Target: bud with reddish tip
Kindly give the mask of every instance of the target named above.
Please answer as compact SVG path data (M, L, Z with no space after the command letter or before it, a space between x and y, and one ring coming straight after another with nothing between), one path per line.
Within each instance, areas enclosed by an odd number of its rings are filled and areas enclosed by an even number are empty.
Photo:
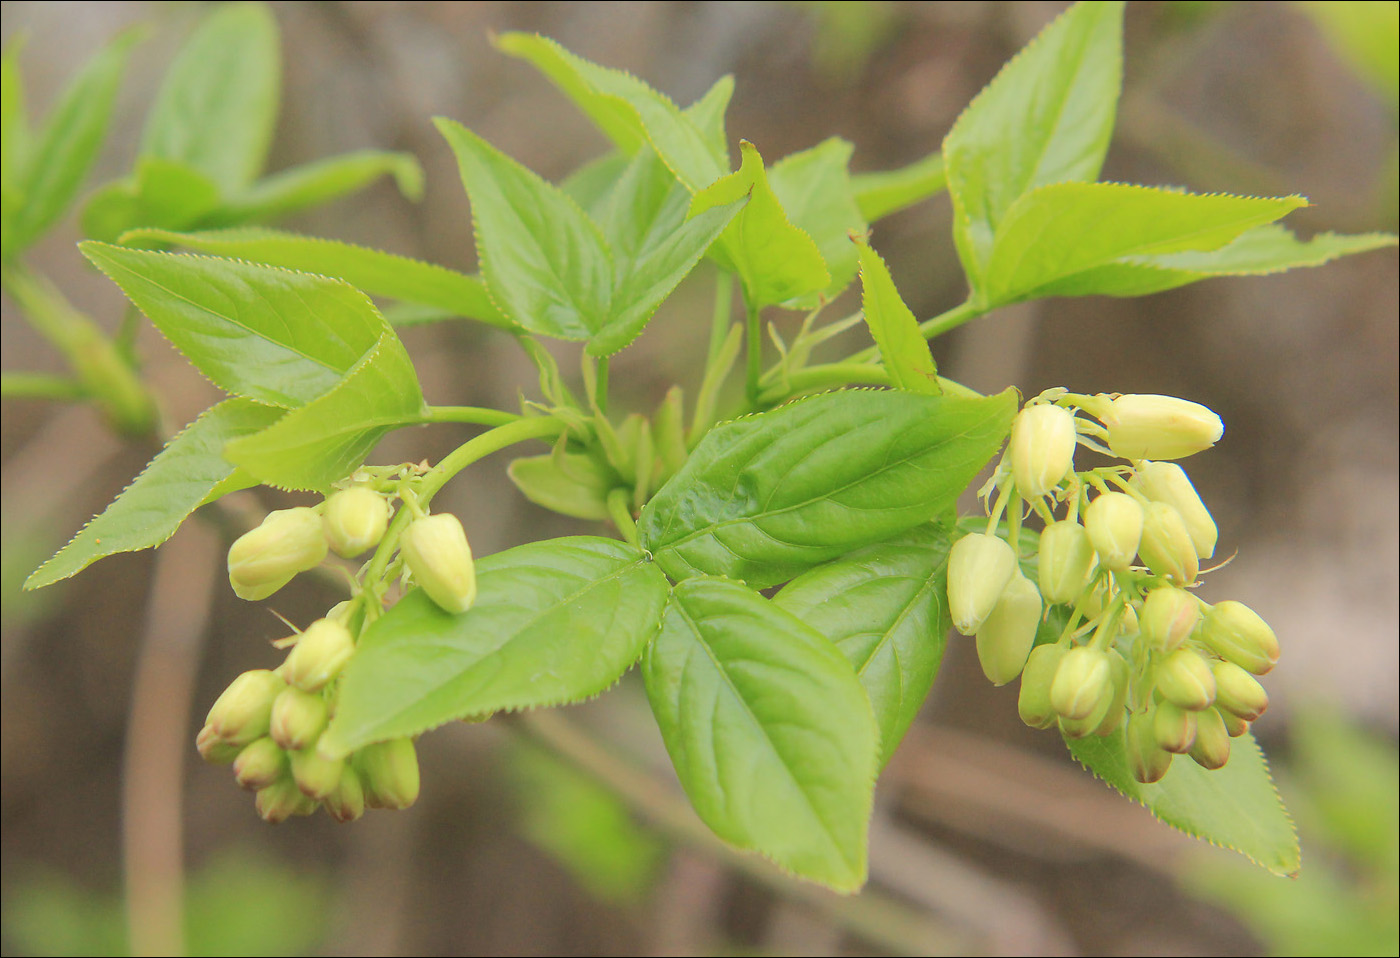
M271 824L280 824L294 815L303 813L306 800L291 777L284 777L256 791L255 805L258 815L265 821Z
M1276 635L1264 620L1243 603L1227 600L1217 604L1207 612L1200 631L1200 637L1211 650L1221 657L1256 675L1262 675L1271 670L1280 657L1280 650Z
M1216 699L1216 684L1214 675L1208 663L1197 653L1189 649L1182 648L1168 655L1158 666L1156 675L1157 687L1165 699L1183 709L1194 711L1199 711L1209 708Z
M1139 620L1141 633L1151 646L1159 652L1171 652L1177 649L1193 631L1201 619L1200 604L1193 595L1179 588L1167 586L1154 589L1146 595Z
M1132 484L1151 500L1168 504L1180 514L1191 538L1198 558L1203 559L1213 556L1218 536L1217 526L1182 467L1175 463L1145 461L1138 464Z
M267 734L274 701L286 686L282 679L269 670L250 670L239 675L218 698L209 711L205 724L208 734L202 731L200 737L240 746L245 745Z
M1218 705L1212 708L1219 713L1227 730L1228 736L1232 738L1238 737L1249 731L1250 722Z
M208 726L204 726L197 735L196 744L197 750L204 761L213 765L226 765L233 762L244 746L224 741Z
M1066 653L1057 670L1051 688L1051 702L1059 717L1074 720L1087 719L1100 708L1105 697L1113 695L1111 663L1107 652L1086 646L1074 648Z
M341 778L336 788L323 798L323 802L328 812L337 822L344 823L354 821L361 817L365 810L365 798L363 786L358 774L350 762L342 762Z
M948 561L947 589L953 624L961 634L970 636L975 634L995 607L1017 568L1016 556L1010 545L996 536L974 533L963 536L951 548Z
M264 599L276 592L297 574L314 568L326 558L327 547L320 516L309 506L271 512L259 526L237 539L229 549L228 564L230 584L238 597L251 601Z
M1134 778L1140 783L1149 784L1160 781L1169 769L1174 755L1157 745L1155 730L1155 717L1154 710L1135 712L1129 716L1126 728L1125 742L1129 768Z
M1094 559L1094 548L1084 527L1076 522L1064 520L1048 524L1040 535L1038 578L1041 592L1046 601L1053 603L1072 603L1085 588Z
M1197 725L1195 739L1189 751L1191 758L1199 765L1209 770L1219 769L1227 763L1230 753L1230 735L1219 711L1215 709L1208 709L1196 714Z
M1184 754L1189 751L1194 742L1197 728L1196 712L1182 708L1169 701L1158 702L1155 711L1153 725L1154 734L1159 747L1174 754Z
M365 486L355 486L335 493L327 498L322 518L324 535L332 551L344 558L352 558L377 545L386 531L391 510L386 499Z
M331 760L320 757L314 748L309 747L289 754L291 768L293 777L302 794L317 800L323 799L339 786L345 762L339 759Z
M1050 692L1055 675L1064 656L1070 649L1057 644L1044 644L1033 648L1022 673L1018 701L1018 712L1023 722L1033 728L1045 729L1055 725L1057 714L1051 701Z
M1215 705L1246 722L1256 721L1268 707L1268 695L1260 683L1244 669L1232 662L1216 661L1211 664L1217 690Z
M1199 569L1195 547L1183 519L1171 505L1159 502L1151 502L1143 509L1144 519L1139 550L1143 563L1156 574L1167 578L1179 585L1187 585L1196 579Z
M282 777L286 769L286 753L269 737L262 737L251 743L243 749L233 763L235 778L239 785L246 789L257 790L267 787Z
M1174 397L1155 395L1123 395L1091 410L1108 428L1108 446L1115 456L1131 460L1177 460L1208 449L1222 437L1224 428L1219 416L1203 405Z
M1124 571L1130 567L1140 544L1144 522L1144 513L1141 505L1130 495L1120 492L1108 492L1100 495L1090 503L1085 513L1084 525L1102 566L1113 571Z
M1010 455L1017 492L1028 499L1044 496L1055 488L1071 470L1077 438L1073 412L1054 404L1033 404L1022 409L1013 424L1009 444Z
M976 644L979 661L986 676L996 686L1005 685L1020 675L1034 642L1043 606L1039 591L1029 579L1017 571L1013 575L996 605L976 633Z
M417 584L443 610L453 614L467 611L474 602L476 595L476 574L471 551L463 528L459 520L451 514L443 513L415 519L405 530L400 541L400 550Z
M345 625L335 619L323 618L313 623L302 632L279 672L289 684L308 692L317 692L339 673L354 651L354 640Z
M328 723L328 707L320 694L307 692L293 686L285 689L277 698L273 706L270 733L273 740L284 749L294 752L313 746Z
M420 781L416 752L411 739L402 738L367 746L356 753L355 764L363 785L366 805L373 808L403 809L412 805L419 795Z

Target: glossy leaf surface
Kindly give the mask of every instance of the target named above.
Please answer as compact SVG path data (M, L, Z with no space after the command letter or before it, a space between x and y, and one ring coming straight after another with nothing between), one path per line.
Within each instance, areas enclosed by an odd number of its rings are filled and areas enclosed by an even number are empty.
M731 581L698 577L676 587L660 634L648 650L642 666L649 700L679 778L700 817L725 841L761 854L799 876L846 892L859 888L865 881L868 827L879 737L864 691L840 652L811 628L751 590Z
M930 692L942 660L950 621L945 602L947 555L954 537L944 527L927 524L884 543L863 548L805 573L780 589L772 601L833 642L849 661L865 689L880 730L881 766L888 762Z
M664 577L638 550L617 541L592 537L572 537L529 543L477 561L478 597L470 610L457 616L444 612L419 590L411 592L365 632L342 678L338 711L321 745L327 751L354 749L375 741L415 734L456 719L498 711L556 705L588 699L614 684L637 659L657 631L669 591Z
M685 465L648 503L638 524L642 544L674 580L704 573L744 580L753 588L766 588L853 549L882 540L927 521L949 506L1001 445L1018 402L1013 391L982 398L933 397L894 391L850 390L810 398L713 428L704 438Z

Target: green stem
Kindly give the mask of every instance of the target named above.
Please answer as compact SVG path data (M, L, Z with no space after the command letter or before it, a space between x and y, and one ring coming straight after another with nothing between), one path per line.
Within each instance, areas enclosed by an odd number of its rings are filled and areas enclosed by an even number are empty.
M609 372L609 357L603 356L596 359L595 392L595 405L597 413L603 416L607 416L608 404Z
M156 418L153 397L131 364L123 358L118 347L95 322L72 306L57 288L44 277L15 262L0 270L0 284L19 306L29 324L63 353L74 374L91 396L100 403L112 424L128 436L145 436L154 429Z
M6 399L30 399L77 400L88 398L88 393L81 383L68 377L42 373L18 372L5 372L0 377L0 396Z
M628 489L622 487L613 488L608 494L606 504L610 515L623 538L631 545L639 548L639 540L636 526L631 514L629 504L630 497Z
M554 417L519 418L515 421L490 430L466 442L443 459L424 476L417 493L420 503L427 504L439 489L465 467L488 455L528 439L553 439L565 431L567 425Z
M888 385L890 381L889 373L883 366L869 363L846 362L814 366L795 371L788 376L786 382L760 393L755 402L758 407L771 406L804 393L828 388L855 384L876 385Z
M731 316L733 279L730 273L720 270L716 278L715 296L706 365L707 370L715 363L721 351L729 329Z
M746 296L747 363L746 394L750 403L756 403L759 397L762 368L762 333L759 309L748 301Z
M460 406L429 406L419 421L426 423L463 423L499 427L522 420L519 415L482 407Z

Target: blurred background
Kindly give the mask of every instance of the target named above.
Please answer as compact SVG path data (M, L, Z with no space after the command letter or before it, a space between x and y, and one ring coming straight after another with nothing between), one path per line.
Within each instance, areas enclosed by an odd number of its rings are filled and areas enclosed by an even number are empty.
M424 790L416 807L339 827L323 815L269 828L223 770L198 763L192 740L209 703L238 672L275 661L266 643L286 630L262 605L239 602L222 583L229 524L191 522L161 551L118 556L40 594L20 594L22 579L120 491L156 450L116 439L89 407L27 401L3 405L3 856L4 954L111 954L183 946L196 954L1394 954L1396 950L1397 694L1397 256L1392 248L1276 277L1215 280L1139 300L1059 300L1001 310L938 341L940 372L980 389L1162 392L1206 403L1228 423L1223 443L1191 462L1192 477L1221 527L1220 555L1238 557L1210 577L1204 596L1242 599L1275 625L1286 654L1267 682L1274 705L1255 727L1303 834L1305 870L1289 881L1171 831L1077 769L1057 737L1021 726L1014 691L989 687L969 643L953 638L933 697L878 786L869 890L850 900L731 868L726 858L644 826L632 809L499 722L443 728L419 741ZM531 68L492 51L491 31L538 30L593 61L628 69L685 104L726 72L737 79L728 132L754 141L770 160L837 134L854 142L856 171L901 167L935 150L960 109L1065 3L364 3L271 3L283 33L284 105L270 169L367 146L413 151L427 170L426 199L412 205L386 184L285 225L473 270L469 209L452 160L428 118L449 115L553 180L604 151L606 141ZM1104 178L1213 191L1307 195L1314 205L1288 218L1300 233L1396 229L1396 4L1141 2L1128 7L1125 92ZM135 22L153 25L126 78L96 184L129 170L145 109L171 57L206 8L198 3L4 3L4 41L27 35L22 57L32 114L43 118L57 90L114 33ZM405 330L430 402L511 407L536 378L505 338L458 323ZM649 331L613 364L617 408L651 409L672 380L693 388L708 326L709 286L684 286ZM944 195L879 223L873 238L915 314L926 318L961 301L964 293ZM463 518L478 554L587 528L535 508L512 489L500 460L483 461L446 488L438 503ZM639 686L630 678L606 697L559 714L672 783ZM100 322L115 329L125 300L76 255L74 224L55 230L29 258ZM138 344L174 429L218 396L149 326ZM62 362L4 301L4 369L60 371ZM444 425L390 436L372 461L436 460L468 433ZM301 580L278 595L275 608L294 622L309 622L340 597L329 586ZM247 492L232 504L248 521L297 499Z

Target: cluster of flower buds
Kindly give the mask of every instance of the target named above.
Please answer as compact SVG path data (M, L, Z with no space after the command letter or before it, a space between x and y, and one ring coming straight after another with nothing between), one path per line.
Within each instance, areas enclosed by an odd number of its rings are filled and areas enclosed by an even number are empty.
M348 755L330 754L322 745L322 735L335 712L339 676L355 650L353 602L345 602L295 636L276 644L292 648L277 670L254 670L241 674L215 702L197 739L198 752L212 764L231 764L238 784L255 792L258 815L273 824L324 806L337 821L353 821L368 808L406 808L418 798L419 774L413 742L406 738L370 745ZM260 526L236 540L228 553L229 580L238 596L254 601L269 597L298 574L318 566L330 551L349 559L381 544L392 516L391 495L376 491L371 482L355 481L317 505L271 512ZM416 585L447 613L467 612L476 598L475 566L461 521L449 514L424 515L410 494L400 491L414 512L397 541L401 563L383 563L377 567L390 579L401 574L405 585ZM363 583L356 587L360 602L377 602L384 582Z
M391 511L387 498L364 485L355 485L330 495L320 506L291 508L270 513L259 526L237 539L228 552L229 583L240 598L256 601L270 597L298 574L315 568L325 559L329 550L344 558L353 558L378 544L387 529Z
M368 808L406 808L417 799L419 776L413 741L405 738L368 746L347 757L328 758L316 748L335 708L335 680L354 651L354 640L347 626L336 616L317 620L297 636L289 654L277 670L252 670L239 675L215 702L197 739L198 752L212 764L231 764L238 784L255 792L257 813L269 823L279 823L294 815L310 815L322 804L338 822L354 821Z
M1127 760L1139 782L1155 782L1165 775L1174 755L1187 754L1203 767L1216 770L1228 761L1231 737L1242 735L1267 706L1267 695L1254 676L1268 672L1279 659L1278 640L1263 619L1238 601L1208 605L1194 595L1202 561L1214 555L1218 529L1183 469L1173 461L1210 448L1224 433L1220 418L1204 406L1172 397L1135 395L1083 396L1053 389L1027 404L1015 420L1006 454L984 493L999 496L987 533L969 533L953 545L948 564L948 595L953 624L963 635L976 636L978 656L987 677L999 686L1021 677L1019 709L1023 721L1036 728L1058 727L1066 737L1113 734L1125 725ZM1033 564L1011 544L1022 541L1020 524L1027 510L1044 521ZM1079 473L1074 470L1074 454L1081 445L1129 462ZM1009 508L1009 539L1000 538L1001 514ZM1064 620L1058 634L1041 635L1047 622ZM1053 606L1063 606L1064 616L1050 616Z

